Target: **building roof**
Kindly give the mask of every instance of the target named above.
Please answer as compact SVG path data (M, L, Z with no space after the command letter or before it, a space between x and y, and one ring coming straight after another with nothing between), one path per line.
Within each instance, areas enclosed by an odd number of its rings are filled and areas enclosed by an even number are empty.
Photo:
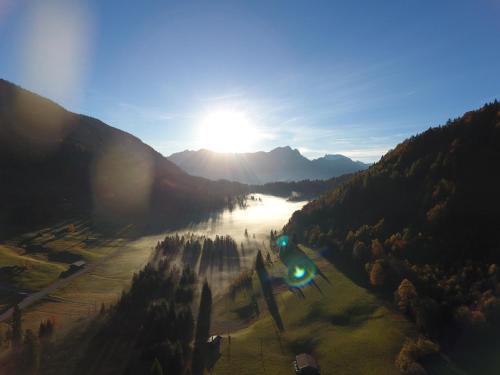
M315 360L311 355L304 353L303 353L296 356L296 362L298 369L311 368L313 368L319 370L319 366L317 364Z
M81 260L79 261L74 262L70 265L77 267L81 267L85 265L86 263L85 261Z

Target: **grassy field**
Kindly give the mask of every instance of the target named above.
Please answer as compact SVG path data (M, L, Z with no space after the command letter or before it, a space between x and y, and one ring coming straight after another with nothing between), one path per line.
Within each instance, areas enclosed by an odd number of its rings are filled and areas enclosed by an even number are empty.
M77 323L86 318L94 316L99 312L102 302L107 306L116 301L123 289L127 288L131 281L133 273L138 271L146 262L149 257L153 240L146 239L141 241L134 241L116 240L106 245L110 248L101 250L106 256L96 262L94 267L88 272L76 278L50 295L57 299L53 301L45 300L30 307L23 312L23 323L26 328L36 328L40 321L51 317L56 319L56 337L62 337Z
M49 284L59 277L60 273L68 268L59 263L49 261L41 257L27 255L23 249L12 245L4 245L0 244L0 264L2 267L15 266L19 267L20 272L13 274L11 279L3 281L14 287L25 289L39 289ZM22 267L24 270L20 270Z
M312 353L322 368L322 374L400 374L394 365L394 361L406 337L415 334L413 325L370 292L356 284L313 250L301 246L302 251L316 263L323 274L315 277L315 284L304 287L301 293L291 291L283 284L275 284L275 294L285 329L280 333L268 311L262 295L260 283L255 274L252 280L252 288L238 292L234 300L225 295L214 301L212 333L223 335L222 355L215 365L212 374L267 374L271 375L293 374L291 363L295 355L302 352ZM155 239L147 238L140 241L123 243L91 271L75 279L52 295L61 301L43 301L23 311L23 328L37 328L40 321L52 317L56 318L56 337L62 338L71 355L59 357L62 362L55 367L47 364L44 373L58 374L60 365L68 359L67 369L78 364L76 352L82 351L82 341L88 341L95 331L93 327L101 302L112 303L129 284L131 275L145 263ZM464 374L469 373L458 369L455 363L443 361L430 367L429 374ZM276 261L267 269L273 278L281 278L287 270L281 262ZM261 313L256 317L251 301L257 301ZM229 345L228 334L232 335Z
M226 298L218 300L214 307L214 325L224 337L222 349L222 356L216 364L213 373L218 375L223 374L292 374L291 363L295 355L304 352L312 353L322 367L322 374L399 374L393 363L407 335L413 334L412 325L402 315L389 309L372 294L365 289L356 285L327 261L316 256L312 250L302 247L303 251L315 262L326 278L317 276L315 280L317 287L310 285L302 289L303 295L284 290L276 296L280 312L285 328L284 332L279 333L271 316L261 308L260 318L249 322L247 327L231 333L231 344L229 345L224 327L231 328L230 320L240 319L239 314L249 301L250 293L241 292L234 302ZM275 276L283 273L283 266L277 263L269 271ZM257 291L258 302L261 307L264 303ZM255 292L260 286L254 282L253 288Z
M89 228L82 224L74 225L73 230L69 231L66 225L43 229L32 233L28 233L0 244L0 267L1 282L6 285L21 289L37 290L43 288L57 279L62 271L68 269L68 264L80 259L90 262L95 261L111 253L115 247L111 241L97 238Z
M122 291L130 282L133 272L138 270L149 256L150 244L141 243L135 246L133 242L118 238L105 238L96 233L84 222L75 222L70 230L68 223L25 234L0 244L0 276L0 312L25 297L18 290L38 290L58 280L61 273L69 268L69 263L82 258L92 265L91 269L54 292L50 295L52 299L40 301L23 311L23 328L37 328L40 322L50 317L57 321L57 335L61 336L71 327L73 323L98 312L102 303L108 304L115 301Z

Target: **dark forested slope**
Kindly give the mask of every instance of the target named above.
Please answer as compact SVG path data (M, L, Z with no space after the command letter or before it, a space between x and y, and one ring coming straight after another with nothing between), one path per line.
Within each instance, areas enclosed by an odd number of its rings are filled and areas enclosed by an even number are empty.
M253 192L278 196L287 198L290 200L300 201L313 199L330 190L334 189L350 180L353 176L353 174L347 174L336 177L326 180L307 180L287 182L272 182L261 185L254 185L250 187Z
M405 293L415 286L419 297L405 297L406 304L400 306L416 319L421 329L430 334L439 335L449 324L438 324L442 322L471 326L479 321L491 323L500 317L500 280L496 264L500 261L500 172L500 105L495 102L439 127L432 128L403 142L366 171L358 173L352 180L309 204L293 215L285 230L312 244L329 247L331 256L350 261L366 272L366 278L377 288Z
M3 80L0 80L0 226L4 232L8 228L24 228L70 217L85 214L109 223L123 222L141 225L167 225L194 215L223 207L230 195L244 191L243 185L227 182L214 182L187 174L167 159L132 135L107 125L96 119L66 111L57 104Z

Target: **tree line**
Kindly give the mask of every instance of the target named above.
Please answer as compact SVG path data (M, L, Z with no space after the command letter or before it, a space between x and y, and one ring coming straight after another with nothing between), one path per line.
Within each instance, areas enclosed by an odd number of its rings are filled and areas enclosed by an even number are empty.
M240 268L240 258L236 241L229 235L222 236L216 235L214 239L189 233L185 235L167 235L163 240L158 242L155 248L155 252L152 258L157 258L165 256L172 257L180 255L183 263L199 273L203 274L215 268L219 271L226 269L237 270Z

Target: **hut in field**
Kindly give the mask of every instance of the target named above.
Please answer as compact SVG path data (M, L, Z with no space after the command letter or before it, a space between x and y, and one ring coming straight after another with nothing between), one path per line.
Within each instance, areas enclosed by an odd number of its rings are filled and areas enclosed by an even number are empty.
M86 264L86 262L82 260L78 260L80 261L73 262L70 266L70 270L73 272L79 271L80 270L84 268Z
M297 355L293 364L294 370L297 375L320 375L320 369L317 363L311 355L304 353Z
M208 352L212 354L214 356L220 355L220 351L222 339L222 337L218 335L210 336L207 342Z
M207 367L210 371L215 365L215 364L221 356L221 349L222 337L218 335L214 335L209 338L206 345L207 345L207 356L208 354L207 362Z

